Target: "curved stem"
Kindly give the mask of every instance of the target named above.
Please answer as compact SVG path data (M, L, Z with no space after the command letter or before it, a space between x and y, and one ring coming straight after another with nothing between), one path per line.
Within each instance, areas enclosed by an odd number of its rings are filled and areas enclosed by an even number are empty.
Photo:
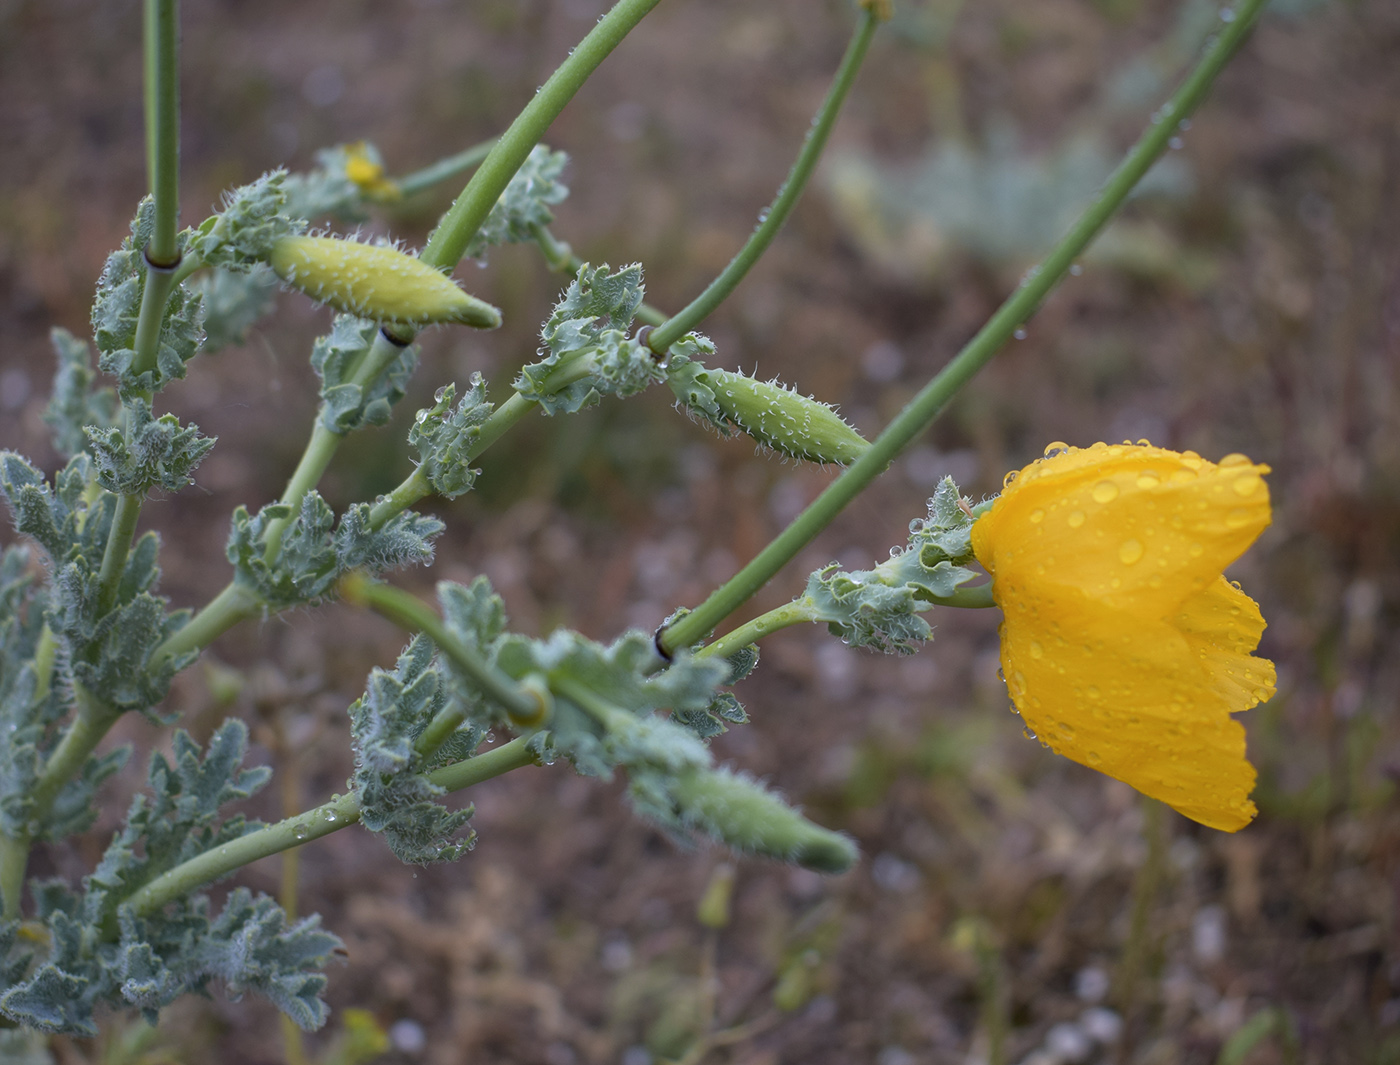
M187 861L149 882L126 901L137 915L148 914L185 895L256 860L294 848L358 822L361 810L355 793L347 793L306 812L262 828ZM428 773L429 781L451 793L536 762L534 753L527 748L528 736L521 736L486 752Z
M805 597L782 605L745 623L697 651L695 657L726 657L772 633L799 624L818 620L811 602Z
M477 165L486 158L496 142L495 137L413 172L393 182L404 197L415 195L442 181L459 176Z
M414 469L413 473L390 492L373 504L369 514L369 527L374 531L378 531L394 517L422 499L432 494L432 488L421 465Z
M255 595L236 582L230 582L217 596L196 613L188 623L169 637L153 651L151 658L153 662L205 648L216 638L239 622L256 614L262 605Z
M769 246L800 197L826 144L837 117L866 55L879 19L873 11L865 9L827 96L808 131L802 148L777 196L744 246L718 277L685 308L650 334L646 340L654 352L665 353L670 346L695 327L728 297Z
M419 258L435 267L449 269L455 267L497 200L550 125L591 74L636 25L658 4L659 0L618 0L548 79L496 143L428 241Z
M691 613L684 616L661 635L661 645L668 653L696 642L752 595L801 550L913 440L929 426L945 406L1000 349L1035 310L1118 209L1163 151L1183 120L1192 113L1247 34L1267 0L1243 0L1232 22L1227 22L1177 93L1155 114L1150 125L1069 232L953 360L925 386L863 454L753 560Z

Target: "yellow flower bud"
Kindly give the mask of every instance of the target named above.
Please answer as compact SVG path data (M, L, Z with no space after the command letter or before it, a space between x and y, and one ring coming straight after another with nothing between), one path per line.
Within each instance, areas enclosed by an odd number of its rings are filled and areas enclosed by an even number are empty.
M374 321L415 326L455 322L479 328L497 328L502 322L498 309L466 293L447 276L415 257L387 245L373 245L329 237L293 236L280 239L273 248L269 263L280 278L309 296L344 313Z

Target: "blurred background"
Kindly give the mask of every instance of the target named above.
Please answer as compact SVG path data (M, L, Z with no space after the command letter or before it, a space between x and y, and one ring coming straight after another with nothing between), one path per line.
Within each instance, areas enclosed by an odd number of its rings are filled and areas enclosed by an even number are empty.
M1216 458L1236 450L1273 467L1274 525L1233 571L1270 621L1260 651L1279 663L1278 697L1246 715L1260 820L1235 837L1206 830L1025 739L999 677L993 612L937 612L935 642L908 660L849 650L814 626L773 637L741 694L753 721L716 740L717 755L763 777L862 845L863 864L835 880L755 861L737 862L729 923L710 931L694 915L725 854L684 849L629 815L620 783L585 782L564 766L526 770L475 789L477 850L455 866L410 870L358 829L320 841L300 856L298 905L345 938L349 955L331 970L332 1025L304 1046L310 1060L432 1062L644 1065L685 1053L713 1004L715 1038L692 1063L1133 1063L1400 1062L1400 955L1396 926L1400 756L1400 5L1393 0L1279 0L1134 203L1014 341L889 473L749 606L753 614L797 595L807 572L832 559L862 569L885 557L944 474L978 497L1054 442L1139 439ZM783 380L831 402L870 437L966 340L1073 217L1209 34L1216 6L1194 0L896 0L810 191L767 257L707 325L723 366ZM394 578L413 590L487 573L523 632L569 625L602 640L697 602L763 545L834 476L715 438L671 409L665 390L553 420L533 417L487 455L478 491L439 510L449 525L434 568ZM208 1L183 11L183 221L202 220L225 190L280 164L308 170L318 148L367 138L400 175L498 133L605 8L601 0ZM554 231L589 262L644 262L651 303L676 310L731 258L785 174L855 23L846 0L668 0L607 61L546 138L573 158ZM144 189L138 2L0 0L0 443L55 468L41 414L52 374L51 325L85 335L94 282ZM198 359L161 400L220 441L189 491L148 503L142 521L165 536L165 594L194 607L223 586L229 510L275 499L302 449L317 395L306 355L330 314L287 293L245 346ZM386 624L335 605L231 631L177 685L169 705L201 739L229 712L245 717L281 781L253 811L269 819L343 791L349 766L344 708L402 641ZM395 425L351 437L321 488L336 507L383 492L407 475L406 424L437 386L482 370L499 402L563 283L531 247L505 247L457 276L506 312L499 333L435 330ZM59 1041L64 1061L287 1061L269 1005L184 1002L154 1038L117 1017L105 1042ZM77 878L90 869L140 778L137 757L83 848L39 856L35 872ZM418 245L455 190L445 187L376 215L364 228ZM276 893L283 869L270 858L238 881ZM143 751L162 738L143 722L119 731Z

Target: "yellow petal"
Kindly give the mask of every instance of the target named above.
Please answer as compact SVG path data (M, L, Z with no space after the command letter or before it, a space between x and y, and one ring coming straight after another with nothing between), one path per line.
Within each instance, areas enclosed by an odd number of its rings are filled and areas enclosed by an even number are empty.
M1256 810L1248 798L1256 776L1245 756L1245 730L1229 716L1234 707L1212 684L1207 668L1186 636L1167 621L1148 621L1085 599L1044 599L1043 606L1065 620L1058 636L1047 636L1040 626L1008 613L1002 629L1002 666L1012 698L1028 727L1057 753L1120 780L1210 827L1233 832L1250 822Z
M1253 542L1270 521L1269 492L1261 476L1269 469L1238 456L1217 465L1193 455L1148 446L1100 445L1085 449L1072 449L1026 467L973 529L973 545L979 561L995 576L1049 582L1078 589L1107 604L1160 617L1208 585Z

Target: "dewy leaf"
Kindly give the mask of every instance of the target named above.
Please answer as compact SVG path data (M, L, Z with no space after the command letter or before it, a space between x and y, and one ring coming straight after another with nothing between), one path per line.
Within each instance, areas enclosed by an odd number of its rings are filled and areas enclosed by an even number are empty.
M417 636L402 653L393 672L375 669L371 674L365 695L348 709L357 754L354 784L361 806L361 824L383 836L400 861L422 864L456 860L474 844L474 834L457 837L472 815L471 808L452 812L434 801L445 792L422 775L438 761L437 757L424 761L414 744L434 717L458 696L440 666L433 659L435 647L425 637ZM468 723L449 741L454 759L469 757L484 737L484 729Z
M322 380L321 393L323 404L320 417L325 429L341 434L370 425L383 424L389 420L393 405L402 398L408 380L417 364L418 350L416 344L402 348L375 380L363 386L352 383L351 379L370 347L378 330L376 324L346 315L340 315L335 318L331 334L316 339L311 356L312 368Z
M543 145L536 145L500 196L481 227L466 248L465 256L479 258L489 246L535 240L535 229L551 224L554 217L549 208L562 202L567 197L569 189L558 181L568 161L567 154L561 151L553 152Z
M68 459L86 448L87 438L84 430L88 427L104 429L113 425L118 409L116 394L111 388L94 388L95 374L88 345L64 329L55 327L49 335L58 360L58 368L55 372L52 395L42 417L52 430L55 448Z
M267 262L278 240L301 233L307 228L304 217L291 214L288 209L286 188L287 172L280 169L265 174L253 182L225 194L222 212L205 221L190 237L187 247L207 265L240 272L248 272Z
M253 517L241 506L235 512L226 551L238 581L253 590L269 608L278 611L297 605L318 603L331 594L336 581L353 569L365 569L373 575L411 564L429 564L433 554L431 540L445 528L440 521L406 510L375 532L369 526L369 504L353 504L336 523L335 515L314 490L306 495L297 514L284 530L281 551L270 566L264 558L263 535L269 522L291 516L286 504L270 504Z
M960 492L951 478L944 478L930 500L928 517L911 522L908 548L892 550L890 559L871 570L847 572L834 563L810 575L803 599L816 610L814 620L827 621L830 631L852 646L868 646L887 653L911 654L931 636L931 628L918 614L931 608L933 598L948 596L976 574L965 566L972 558L970 535L972 520L959 506Z
M304 1028L323 1024L326 1010L318 995L326 983L320 971L340 942L319 929L316 917L290 926L280 906L241 887L230 893L220 914L211 918L209 897L195 894L157 913L136 917L121 901L141 885L182 862L228 843L256 827L239 814L225 815L222 807L249 797L268 781L268 768L242 769L248 731L240 721L228 721L215 733L203 755L184 731L175 733L173 762L154 754L149 768L150 793L134 797L125 823L78 894L53 881L33 883L38 918L46 927L50 946L46 958L26 977L7 962L8 987L0 994L0 1014L43 1031L95 1035L95 1008L141 1008L153 1024L159 1009L184 993L204 992L213 981L222 982L234 996L253 990L266 996ZM15 939L0 936L0 947L12 948Z
M524 366L514 385L523 397L538 402L546 414L571 413L598 402L603 394L626 397L666 378L651 349L626 335L644 293L641 264L633 264L613 273L606 264L596 268L584 263L541 330L548 353L541 361Z
M92 427L85 429L97 472L98 483L107 490L122 495L143 495L157 485L173 493L193 482L189 475L214 445L214 439L200 435L198 426L183 427L172 413L154 419L149 402L140 397L132 397L126 405L127 416L125 428L115 427L103 429Z
M490 416L494 406L487 401L484 381L480 373L474 373L460 402L453 408L456 392L455 385L448 384L436 391L434 407L419 410L409 433L408 442L419 453L420 467L433 491L443 498L452 499L472 489L479 471L471 467L469 455L480 434L480 428Z

